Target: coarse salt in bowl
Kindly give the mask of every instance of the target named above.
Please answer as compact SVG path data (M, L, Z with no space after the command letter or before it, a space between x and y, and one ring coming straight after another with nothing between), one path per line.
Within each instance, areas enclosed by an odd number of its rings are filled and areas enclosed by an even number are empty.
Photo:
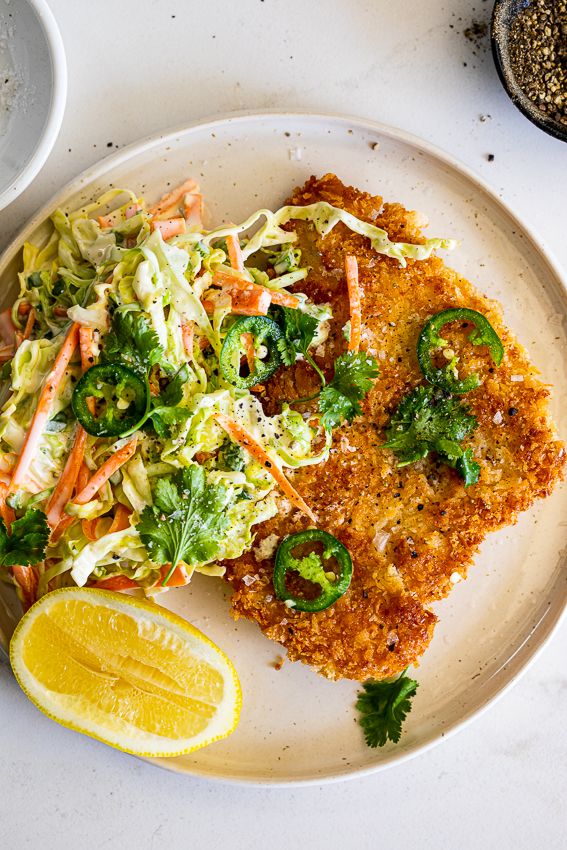
M56 140L63 117L67 87L67 71L63 43L52 13L44 0L0 0L0 209L8 205L30 184L45 162Z

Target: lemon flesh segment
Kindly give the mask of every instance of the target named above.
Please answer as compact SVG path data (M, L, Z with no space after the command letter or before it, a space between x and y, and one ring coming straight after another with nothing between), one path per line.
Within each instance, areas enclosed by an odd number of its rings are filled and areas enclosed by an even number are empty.
M144 601L102 590L78 588L67 588L48 594L29 610L16 629L10 647L12 667L20 685L29 698L45 713L62 724L97 738L124 751L147 756L172 756L191 752L231 733L238 722L241 703L240 687L235 669L219 648L187 622L165 610Z

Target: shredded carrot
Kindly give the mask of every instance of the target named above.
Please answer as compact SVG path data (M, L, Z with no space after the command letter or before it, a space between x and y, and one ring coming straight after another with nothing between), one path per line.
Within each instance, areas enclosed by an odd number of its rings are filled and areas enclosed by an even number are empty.
M101 488L115 472L129 460L135 452L137 443L137 436L133 436L135 437L109 457L95 473L73 499L73 504L80 505L86 504L93 499Z
M23 337L24 341L30 338L36 318L36 312L34 307L31 307L29 312L24 331Z
M237 237L233 234L226 235L226 241L231 268L239 272L244 272L244 261L240 245Z
M175 568L163 589L186 586L191 581L191 576L188 572L185 563L180 562ZM162 583L167 577L171 565L167 564L160 569L160 577L158 580L157 586L161 589Z
M125 506L119 503L116 510L115 515L109 525L110 517L98 517L91 520L82 519L82 530L86 537L91 541L100 540L103 536L124 530L129 527L129 517L132 512Z
M217 413L214 418L232 440L248 451L252 457L268 470L282 490L292 503L315 523L316 517L312 511L265 450L250 434L246 429L236 422L223 414Z
M186 228L186 223L184 218L178 217L179 218L161 219L153 219L150 226L151 231L159 230L164 240L167 240L181 233L185 232Z
M108 523L109 517L102 516L97 518L93 520L93 526L94 532L96 539L100 539L108 533Z
M83 460L87 434L79 424L73 447L70 453L61 476L49 499L46 509L46 514L48 523L52 529L57 526L63 514L65 506L70 500L82 466L88 470Z
M243 342L246 356L246 359L250 373L255 372L255 360L256 358L255 353L254 338L253 334L247 332L240 335Z
M230 310L232 314L247 316L267 315L271 302L271 298L267 290L261 293L252 290L248 291L235 289L230 293L231 303ZM213 315L215 308L215 301L211 298L204 298L201 303L208 315Z
M36 318L36 312L34 307L30 306L26 314L27 318L26 324L23 333L19 331L15 331L16 349L19 348L23 341L30 338Z
M255 315L267 315L272 300L268 290L259 293L253 290L251 291L240 289L234 289L231 293L231 299L232 305L231 312L235 314L248 316Z
M183 212L187 227L200 229L202 228L203 196L199 193L187 193L184 199Z
M140 586L134 580L124 575L118 575L98 581L91 585L97 588L115 591L120 591L134 588Z
M53 368L45 380L30 427L25 439L23 447L15 467L9 487L9 492L14 492L23 482L28 472L40 438L49 417L52 405L65 375L66 369L78 343L79 327L78 323L73 323L61 348L57 355Z
M296 309L299 305L299 299L292 295L282 290L273 290L250 281L241 275L217 269L214 274L213 283L223 287L261 293L268 293L272 303Z
M120 221L120 210L116 209L106 215L98 216L97 220L100 227L104 229L113 227ZM125 209L123 218L128 219L134 216L137 212L141 210L141 206L137 203L131 203Z
M98 539L96 532L96 525L98 518L89 520L84 518L81 522L82 530L85 536L89 541L93 542Z
M6 498L8 494L8 489L6 484L0 482L0 515L8 531L10 531L11 525L15 518L15 512L6 504Z
M86 372L90 367L94 365L95 356L94 349L94 329L86 326L80 326L79 338L81 362L83 372Z
M193 179L188 179L175 189L162 196L158 203L149 208L149 214L155 217L162 214L183 199L184 195L198 192L198 185Z
M24 317L28 315L31 309L31 305L26 301L22 301L18 306L18 314L20 317Z
M20 590L22 605L25 613L35 602L37 598L37 591L39 580L38 572L33 566L29 565L25 566L20 565L12 566L12 574Z
M77 480L77 493L71 502L75 505L84 505L93 499L101 488L116 471L130 459L136 450L137 435L132 440L108 458L84 485L82 480ZM51 537L51 542L56 543L68 527L75 521L76 517L66 514L61 519L57 526L53 530Z
M86 485L91 477L91 473L88 466L83 460L80 467L78 475L76 480L75 493L80 492Z
M113 520L111 525L107 532L108 534L127 529L130 524L129 519L132 512L125 506L119 503L117 506Z
M66 317L67 315L67 309L63 307L57 306L53 308L53 311L54 315L61 318L62 317Z
M182 337L183 343L186 354L191 358L193 354L194 332L194 326L192 322L185 322L181 324Z
M348 290L351 327L350 332L350 338L348 346L348 351L358 352L360 346L361 336L362 317L361 308L361 296L359 282L357 257L348 253L345 257L345 272Z

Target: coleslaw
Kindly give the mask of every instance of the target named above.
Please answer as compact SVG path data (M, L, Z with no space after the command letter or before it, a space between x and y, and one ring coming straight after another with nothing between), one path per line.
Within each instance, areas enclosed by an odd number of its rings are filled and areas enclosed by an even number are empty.
M0 511L7 534L28 516L48 523L41 559L13 565L11 575L27 605L50 589L73 583L118 589L141 587L147 594L188 583L194 571L215 576L224 574L223 560L237 558L253 544L255 526L275 515L278 486L296 507L316 519L286 477L286 471L326 461L333 437L316 412L299 412L289 403L273 416L263 411L255 375L271 374L268 362L284 369L303 357L321 374L312 354L326 339L331 312L327 304L314 304L300 287L308 275L292 225L295 220L310 221L322 238L340 223L369 239L374 250L399 261L427 259L436 248L452 248L452 240L430 239L419 245L391 242L386 232L326 203L258 210L243 223L206 230L202 223L202 195L191 179L150 207L130 190L112 189L81 209L53 213L51 235L43 245L24 244L19 296L1 321ZM229 333L238 342L228 352Z

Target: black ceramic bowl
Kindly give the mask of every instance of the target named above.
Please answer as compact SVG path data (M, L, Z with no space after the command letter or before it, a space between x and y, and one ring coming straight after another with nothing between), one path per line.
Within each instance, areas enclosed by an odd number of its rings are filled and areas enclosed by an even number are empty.
M491 46L496 68L502 83L507 93L514 104L530 121L550 135L567 142L567 126L538 110L536 105L526 96L517 84L510 64L508 43L511 24L515 16L529 5L530 0L496 0L493 12L491 26Z

